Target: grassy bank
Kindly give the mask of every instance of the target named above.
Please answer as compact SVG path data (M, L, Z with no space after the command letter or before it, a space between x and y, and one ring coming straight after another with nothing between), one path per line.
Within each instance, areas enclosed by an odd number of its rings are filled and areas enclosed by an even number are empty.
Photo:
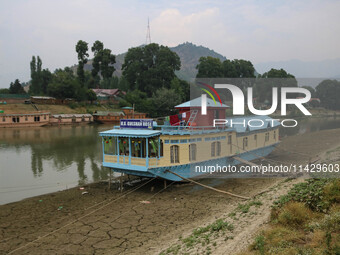
M292 255L299 254L304 255L311 254L319 254L336 255L340 254L340 179L310 179L302 183L296 184L288 194L281 197L275 202L271 212L271 218L269 226L263 230L256 236L254 241L247 251L240 253L239 255L259 254L263 255L270 254L279 254Z

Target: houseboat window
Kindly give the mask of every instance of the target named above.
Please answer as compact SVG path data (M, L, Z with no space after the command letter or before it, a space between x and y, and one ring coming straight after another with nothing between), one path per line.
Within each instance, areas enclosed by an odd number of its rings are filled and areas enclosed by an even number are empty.
M19 117L13 117L12 120L14 122L19 122Z
M266 142L269 141L269 133L266 133L265 136L265 140Z
M74 115L72 118L72 122L76 122L76 117Z
M214 119L219 119L219 110L214 110Z
M83 115L82 117L82 122L86 121L85 120L85 117Z
M39 122L40 120L40 116L35 116L34 119L35 122Z
M230 135L228 135L228 144L232 144L232 136Z
M196 160L196 156L197 148L196 144L190 144L189 147L189 161L194 161Z
M221 154L221 142L217 141L219 142L216 142L216 156L220 156Z
M148 149L149 149L149 153L148 156L151 157L158 157L158 150L159 146L158 141L159 143L159 138L157 137L153 137L148 139L149 144Z
M170 148L170 155L171 163L179 163L179 146L177 145L172 145Z
M248 138L246 137L244 138L243 139L243 150L245 150L248 146Z
M214 157L215 155L215 142L211 143L211 156Z
M163 157L163 140L160 140L160 157Z
M4 118L3 116L2 121L5 122L5 117Z
M120 137L118 138L119 150L119 155L122 155L129 156L129 142L128 138L124 138Z
M44 115L44 120L46 120L46 115Z
M117 155L117 138L115 137L105 137L103 138L104 142L104 154L115 155Z
M131 141L131 156L134 157L142 157L142 139L140 138L132 138Z
M26 115L25 117L25 121L28 121L28 117Z

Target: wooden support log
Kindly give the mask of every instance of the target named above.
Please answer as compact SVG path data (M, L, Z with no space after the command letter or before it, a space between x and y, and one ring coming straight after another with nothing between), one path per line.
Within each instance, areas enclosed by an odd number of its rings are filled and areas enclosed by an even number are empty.
M247 200L251 198L250 197L246 197L238 195L225 191L214 188L207 185L202 184L191 179L186 178L181 176L176 173L173 172L169 170L166 170L166 171L171 173L177 176L182 179L193 183L201 186L218 192L221 193L229 195L235 197Z

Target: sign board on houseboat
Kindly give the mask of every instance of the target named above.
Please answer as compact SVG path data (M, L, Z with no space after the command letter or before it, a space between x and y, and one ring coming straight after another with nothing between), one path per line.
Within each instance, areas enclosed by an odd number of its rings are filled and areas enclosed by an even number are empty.
M120 122L120 128L131 128L148 129L153 129L153 120L151 119L121 119Z

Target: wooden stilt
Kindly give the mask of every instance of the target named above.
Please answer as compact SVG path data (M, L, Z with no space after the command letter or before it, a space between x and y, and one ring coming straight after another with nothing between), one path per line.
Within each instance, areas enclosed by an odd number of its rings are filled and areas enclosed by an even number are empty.
M112 175L112 169L109 168L110 173L109 174L109 180L108 189L110 190L111 189Z
M121 172L120 179L120 192L122 192L123 186L123 175Z

